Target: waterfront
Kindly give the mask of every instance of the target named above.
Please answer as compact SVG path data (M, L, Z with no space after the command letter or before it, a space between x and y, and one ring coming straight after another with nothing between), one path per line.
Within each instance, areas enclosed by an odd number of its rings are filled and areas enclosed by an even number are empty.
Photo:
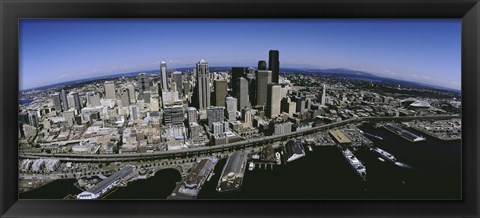
M415 169L404 169L387 162L382 162L372 151L360 150L354 154L367 166L367 183L363 182L353 171L344 158L337 147L315 147L312 152L307 151L307 156L291 162L286 165L275 166L273 170L262 170L246 171L241 191L220 193L215 190L217 183L226 160L220 160L214 171L215 175L206 183L199 194L198 199L457 199L461 198L461 141L442 141L429 136L425 142L412 143L382 128L375 128L368 125L359 127L365 132L380 136L385 140L380 140L370 137L375 145L391 153L400 161L411 166ZM177 171L169 169L157 172L154 177L130 183L127 188L120 188L108 195L105 199L165 199L171 193L180 177ZM51 183L34 191L36 198L58 198L62 195L66 195L65 189L57 190L50 194L55 183ZM25 197L30 198L32 194L25 194ZM51 191L40 191L46 189Z

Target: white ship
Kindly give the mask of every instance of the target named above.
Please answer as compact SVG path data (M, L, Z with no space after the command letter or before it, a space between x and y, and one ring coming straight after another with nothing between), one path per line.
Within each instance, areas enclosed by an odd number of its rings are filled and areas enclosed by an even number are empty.
M376 147L372 149L373 151L382 157L382 159L392 161L390 162L395 162L397 161L395 157L391 154L380 148Z
M366 180L366 176L367 176L365 167L353 154L349 149L346 149L342 151L342 153L345 157L346 159L352 167L355 172L364 180Z

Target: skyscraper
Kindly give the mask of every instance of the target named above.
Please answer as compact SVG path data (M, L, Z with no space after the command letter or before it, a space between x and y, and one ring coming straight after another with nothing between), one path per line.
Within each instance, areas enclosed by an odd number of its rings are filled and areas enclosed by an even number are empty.
M177 71L173 73L173 78L174 76L177 92L178 90L179 97L183 96L183 76L182 72L179 72Z
M237 99L229 96L230 97L226 97L225 101L226 105L226 108L225 113L228 120L229 121L235 121L236 119L237 103Z
M267 64L265 60L260 60L258 63L258 70L267 70Z
M196 122L197 122L198 118L198 113L197 109L193 107L189 107L188 110L187 116L188 120L189 123Z
M63 108L63 111L65 111L69 109L69 107L67 99L67 95L66 91L62 89L61 93L61 97L60 95L61 99Z
M161 90L164 91L168 91L168 86L167 71L167 67L166 62L162 61L160 65L160 72Z
M327 85L323 84L322 97L321 101L321 105L323 106L325 105L326 97L326 86Z
M236 97L238 101L237 110L240 111L245 108L249 108L251 106L250 103L249 98L250 100L249 93L249 83L245 78L241 77L237 79L236 83L239 90L236 94Z
M268 117L271 118L278 116L280 114L281 104L281 96L280 92L281 86L278 84L270 83L269 85L268 83L267 99L267 103L266 112Z
M114 99L116 98L115 91L115 85L113 81L106 81L104 84L105 93L105 97L103 98L108 99Z
M77 111L77 112L81 112L80 111L82 108L82 104L80 100L79 94L76 92L71 92L72 97L73 95L74 101L75 106L74 104L74 106Z
M196 79L197 85L196 83L197 97L197 106L198 110L203 110L210 106L210 93L209 78L209 74L208 63L203 59L201 59L196 65L197 78Z
M121 101L122 107L126 107L130 105L131 100L130 99L130 90L127 88L122 88L121 93Z
M87 94L87 105L91 107L97 106L101 106L100 99L99 95L94 92L90 92L88 93Z
M239 89L238 90L237 82L238 78L243 77L245 74L245 68L243 67L232 67L232 80L231 78L232 93L238 93Z
M257 73L257 77L256 82L257 80L257 86L256 95L257 105L261 106L266 105L267 101L267 84L272 83L272 71L266 70L258 70Z
M220 107L214 106L216 107L209 107L207 110L207 116L208 124L209 128L212 128L212 124L215 122L219 122L224 121L224 107Z
M129 91L130 99L130 103L136 103L136 98L134 85L132 84L127 84L126 87Z
M144 91L149 91L150 89L150 81L148 76L144 73L140 73L138 77L138 83L139 95L139 99L143 99L144 93Z
M60 93L56 93L52 95L52 97L54 105L55 110L57 113L62 111L62 107L61 102Z
M270 50L269 53L269 64L268 69L272 71L272 82L278 84L279 82L279 68L280 64L279 59L279 51L277 50Z
M214 93L215 99L214 97L215 102L215 106L220 106L224 107L225 105L225 98L227 95L227 81L225 80L215 80L214 83Z

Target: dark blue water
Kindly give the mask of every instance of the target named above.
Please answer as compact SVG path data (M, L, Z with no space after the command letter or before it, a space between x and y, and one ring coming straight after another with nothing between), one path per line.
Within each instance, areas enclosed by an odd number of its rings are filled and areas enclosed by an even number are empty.
M20 100L19 101L19 105L23 105L28 104L34 101L35 100L22 99Z
M374 128L370 126L361 126L363 131L383 137L383 141L371 138L375 145L396 156L397 160L410 165L414 169L404 169L390 163L380 161L374 153L368 150L358 150L355 154L364 164L367 169L367 182L362 181L351 168L344 158L339 149L332 147L315 147L313 152L306 151L308 155L285 165L275 166L273 170L255 170L246 172L241 192L218 193L215 188L226 160L220 160L214 171L215 175L205 184L198 197L200 199L461 199L461 141L445 142L428 136L425 142L412 143L382 128ZM176 170L161 170L153 177L146 180L140 180L129 184L127 188L121 188L109 195L106 199L164 199L173 191L176 182L180 180L180 176ZM63 190L52 189L50 184L35 191L36 195L27 194L20 197L31 198L42 198L51 199L64 197L67 193Z

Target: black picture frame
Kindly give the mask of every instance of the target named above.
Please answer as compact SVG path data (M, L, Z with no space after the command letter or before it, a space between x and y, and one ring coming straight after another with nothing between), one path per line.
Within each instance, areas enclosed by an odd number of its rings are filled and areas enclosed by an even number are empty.
M479 208L479 130L480 54L480 4L478 0L327 0L282 1L278 0L245 0L241 1L227 0L158 0L154 1L146 0L139 1L101 0L37 0L0 0L1 27L0 63L1 69L0 82L0 217L169 217L222 217L226 216L241 217L247 216L262 217L362 217L380 216L403 217L409 216L452 217L479 217ZM160 17L171 18L462 18L462 122L463 126L462 145L462 200L412 201L249 201L221 201L213 200L191 201L161 201L111 200L89 201L47 200L18 200L17 132L18 100L18 18L158 18Z

